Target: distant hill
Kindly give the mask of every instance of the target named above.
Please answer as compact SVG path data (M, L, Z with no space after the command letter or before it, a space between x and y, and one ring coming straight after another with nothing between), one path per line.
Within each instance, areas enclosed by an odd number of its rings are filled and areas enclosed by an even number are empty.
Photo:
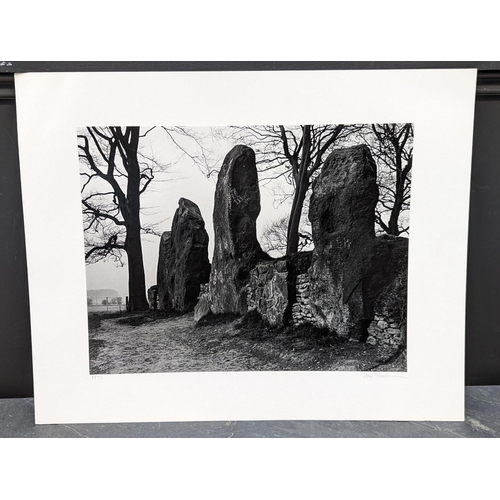
M87 290L87 297L90 298L115 297L120 296L116 290L108 289L98 289L96 290Z

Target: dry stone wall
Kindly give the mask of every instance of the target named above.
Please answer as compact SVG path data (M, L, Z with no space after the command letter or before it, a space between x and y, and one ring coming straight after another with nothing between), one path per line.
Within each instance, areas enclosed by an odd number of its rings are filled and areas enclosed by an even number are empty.
M377 311L368 328L368 337L366 342L372 345L386 345L394 347L400 346L405 340L406 330L405 315L402 310L397 316L392 316L386 311ZM297 276L296 285L296 301L292 307L292 324L298 325L305 324L317 325L310 304L310 279L308 274L305 273Z
M396 319L382 315L376 315L368 328L368 333L369 335L366 342L373 345L381 344L382 345L387 345L395 347L400 346L404 340L405 332L406 328L405 324L401 322L401 318Z
M288 278L287 262L283 260L259 263L250 273L250 281L247 287L247 303L248 311L257 310L265 321L272 326L280 326L284 325L289 321L287 316L289 298L288 289L289 285Z
M304 273L297 276L296 283L296 301L292 307L292 323L298 325L307 323L314 324L316 323L310 305L310 280L308 274Z
M394 236L384 235L376 238L372 255L372 264L373 270L368 281L366 294L373 305L374 317L369 326L367 342L374 344L383 344L393 346L398 346L406 342L407 279L408 239Z

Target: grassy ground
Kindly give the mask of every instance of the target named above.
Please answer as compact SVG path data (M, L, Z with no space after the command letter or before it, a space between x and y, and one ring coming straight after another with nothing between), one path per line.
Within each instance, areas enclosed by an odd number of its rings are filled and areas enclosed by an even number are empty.
M168 315L153 312L128 314L121 313L89 315L89 340L91 373L147 373L209 371L295 370L302 371L318 370L353 371L406 371L406 354L394 348L362 344L342 339L327 331L307 326L299 326L283 328L270 328L263 324L257 316L251 315L241 318L229 315L207 317L195 325L192 314L180 315Z

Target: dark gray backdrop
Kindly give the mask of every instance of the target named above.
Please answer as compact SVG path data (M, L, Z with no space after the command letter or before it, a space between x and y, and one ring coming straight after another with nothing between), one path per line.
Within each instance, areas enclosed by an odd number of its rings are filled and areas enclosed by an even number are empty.
M468 68L479 68L474 133L470 211L467 286L465 383L469 385L486 384L500 384L500 62L231 62L11 62L0 67L0 398L28 397L33 395L28 290L18 155L13 72L76 71L192 71L342 69ZM440 229L429 221L429 235ZM449 184L442 189L453 189L453 178Z

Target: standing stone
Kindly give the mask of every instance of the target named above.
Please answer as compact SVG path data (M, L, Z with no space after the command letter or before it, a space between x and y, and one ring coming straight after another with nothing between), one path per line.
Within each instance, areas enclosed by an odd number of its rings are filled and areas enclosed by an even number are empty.
M162 286L166 287L159 294L162 299L160 307L164 310L173 310L181 312L186 312L192 310L197 302L200 291L200 285L208 282L210 274L210 264L208 258L208 235L205 229L205 225L198 206L190 200L181 197L179 201L179 206L174 216L170 236L166 236L163 249L165 256L163 264L163 270L159 268L159 274L163 273ZM160 257L163 255L160 245Z
M172 306L168 299L167 284L167 269L166 264L170 254L171 248L171 232L167 231L162 234L160 241L157 274L157 293L158 309L163 311L170 310Z
M310 272L310 302L315 321L320 326L327 327L341 336L362 340L366 339L368 326L373 316L373 306L366 298L365 293L367 278L371 272L372 250L375 238L375 209L378 199L378 188L376 182L376 167L369 150L366 146L357 146L332 152L327 159L318 178L313 182L309 213L315 246Z
M149 309L152 310L156 310L158 309L157 290L157 285L153 285L148 289L147 294L149 305Z
M219 174L216 189L213 219L215 236L214 243L214 253L209 290L211 309L214 314L231 313L243 314L247 311L246 296L246 287L250 278L250 272L259 260L269 258L261 249L256 237L256 220L260 212L260 195L254 151L248 147L238 144L226 156Z

